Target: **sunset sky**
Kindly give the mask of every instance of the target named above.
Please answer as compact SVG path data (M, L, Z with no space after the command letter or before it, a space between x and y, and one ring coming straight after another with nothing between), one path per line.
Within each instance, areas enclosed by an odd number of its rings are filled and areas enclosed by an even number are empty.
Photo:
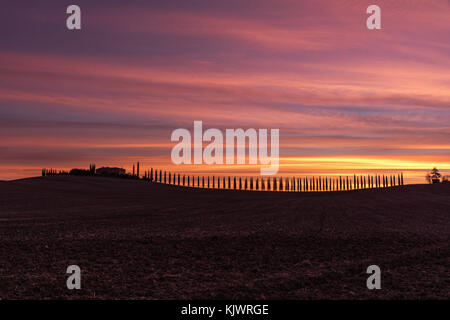
M144 169L155 167L180 171L258 174L260 169L247 166L213 167L175 166L171 163L170 152L175 143L170 141L172 130L179 128L193 129L193 120L202 120L204 128L280 128L280 175L368 173L375 169L385 172L405 172L412 182L424 182L424 171L435 166L450 174L450 0L361 1L357 0L301 1L262 0L258 1L231 0L213 1L59 1L4 1L0 11L0 181L38 175L42 168L59 168L88 167L90 162L102 166L121 166L129 170L134 162L140 161ZM69 31L66 27L66 7L71 4L80 5L82 13L82 31ZM366 9L371 3L381 6L382 30L368 30Z

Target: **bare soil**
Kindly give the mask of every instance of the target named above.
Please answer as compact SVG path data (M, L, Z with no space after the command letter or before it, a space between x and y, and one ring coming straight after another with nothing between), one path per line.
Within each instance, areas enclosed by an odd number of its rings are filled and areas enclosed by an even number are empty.
M306 193L256 192L184 188L140 181L93 177L52 176L27 179L0 183L0 299L296 299L450 299L450 184L405 186L386 189L337 192ZM82 290L68 290L66 286L66 268L73 263L82 268ZM373 264L380 265L382 290L368 290L366 286L366 268Z

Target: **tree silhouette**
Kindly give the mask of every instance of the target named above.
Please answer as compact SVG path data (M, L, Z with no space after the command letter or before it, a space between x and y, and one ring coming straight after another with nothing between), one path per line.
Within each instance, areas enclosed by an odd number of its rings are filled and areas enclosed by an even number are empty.
M426 175L426 178L429 183L435 183L440 182L440 179L442 176L438 169L435 166L431 171L431 172Z

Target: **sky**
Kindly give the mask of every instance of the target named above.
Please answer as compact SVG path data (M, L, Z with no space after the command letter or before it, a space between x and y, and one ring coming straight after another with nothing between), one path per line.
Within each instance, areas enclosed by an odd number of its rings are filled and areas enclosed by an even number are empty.
M407 182L424 183L424 173L435 166L450 175L450 0L370 1L353 0L285 1L280 0L174 1L58 1L5 1L0 7L0 181L39 175L42 168L87 168L91 162L99 166L119 166L130 170L134 162L139 161L144 170L151 167L183 172L229 174L259 174L259 168L252 166L174 166L169 155L175 143L170 140L171 132L179 127L193 130L193 120L202 120L204 128L280 128L280 175L341 174L380 172L406 172ZM66 29L66 7L72 4L80 5L82 29L73 31ZM375 3L381 8L381 30L368 30L366 8Z

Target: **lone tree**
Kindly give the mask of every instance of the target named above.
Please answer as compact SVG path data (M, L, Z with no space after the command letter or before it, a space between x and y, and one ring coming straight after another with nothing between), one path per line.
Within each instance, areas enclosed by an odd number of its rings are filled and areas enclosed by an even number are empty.
M431 172L426 175L426 179L429 183L433 184L435 183L439 183L442 176L438 169L435 166L431 171Z

